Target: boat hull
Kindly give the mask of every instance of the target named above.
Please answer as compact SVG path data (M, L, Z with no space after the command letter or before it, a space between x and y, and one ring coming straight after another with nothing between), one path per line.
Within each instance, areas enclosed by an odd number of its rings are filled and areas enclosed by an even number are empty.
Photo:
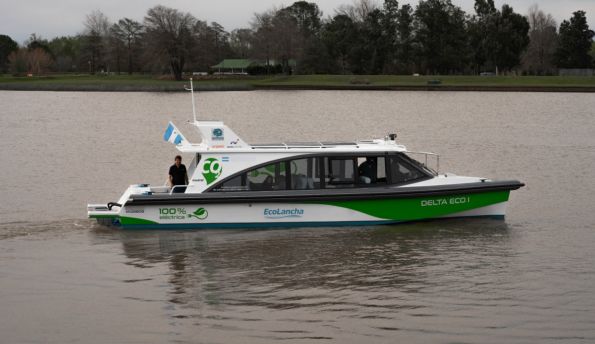
M214 228L306 227L313 226L349 226L390 224L433 219L459 217L504 217L511 189L501 188L496 190L471 190L456 192L434 193L415 195L417 194L378 194L365 197L319 197L306 196L269 201L264 198L251 199L217 198L206 199L198 198L153 198L138 198L126 203L119 211L107 214L95 213L89 216L103 222L128 228L153 229Z

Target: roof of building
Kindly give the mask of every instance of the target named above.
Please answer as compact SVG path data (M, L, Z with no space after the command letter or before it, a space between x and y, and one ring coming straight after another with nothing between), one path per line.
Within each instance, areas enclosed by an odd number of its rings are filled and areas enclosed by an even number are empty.
M267 63L266 60L244 59L224 59L219 63L210 67L213 69L245 69L253 65L266 66ZM283 61L274 59L270 59L268 63L272 66L278 65L283 63ZM288 59L287 62L288 66L295 67L297 64L295 59Z
M224 60L219 63L219 64L211 66L211 68L216 69L243 69L247 68L251 65L256 63L256 61L249 59L224 59Z

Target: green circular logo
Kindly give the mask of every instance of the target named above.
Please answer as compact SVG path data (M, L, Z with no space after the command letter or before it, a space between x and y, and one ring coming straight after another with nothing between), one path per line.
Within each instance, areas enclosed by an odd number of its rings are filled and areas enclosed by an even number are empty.
M207 184L208 185L215 181L222 173L222 164L218 159L214 158L207 158L203 164L202 174Z

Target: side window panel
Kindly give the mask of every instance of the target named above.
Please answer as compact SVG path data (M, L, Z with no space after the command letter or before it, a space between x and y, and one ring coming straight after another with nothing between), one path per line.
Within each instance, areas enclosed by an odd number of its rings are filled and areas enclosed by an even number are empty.
M337 188L369 187L385 185L390 181L391 184L403 184L427 177L425 173L418 167L398 156L367 156L343 156L313 157L277 162L245 172L215 187L212 191L251 191L298 190L320 189L324 177L324 188ZM324 176L320 175L322 161L324 165ZM387 176L387 171L390 171L390 176Z
M257 168L237 176L214 188L212 191L216 192L221 191L262 191L285 190L287 185L286 180L287 175L284 162L280 162Z
M383 185L387 183L386 172L385 157L371 156L367 156L363 157L357 157L358 171L358 184L363 185L375 186L376 185Z
M285 163L275 163L247 172L248 190L253 191L261 191L282 190L286 190L286 178Z
M320 188L319 158L312 158L307 158L292 160L289 163L291 174L291 189L295 190L318 189Z
M355 179L355 159L352 157L328 157L324 159L325 161L325 188L346 188L355 187L356 184Z
M221 191L231 192L236 191L246 191L248 190L246 182L246 174L242 174L233 178L214 188L212 191L216 192Z
M390 157L391 169L391 184L399 184L414 181L418 179L426 177L426 175L410 164L404 161L400 158L396 156Z

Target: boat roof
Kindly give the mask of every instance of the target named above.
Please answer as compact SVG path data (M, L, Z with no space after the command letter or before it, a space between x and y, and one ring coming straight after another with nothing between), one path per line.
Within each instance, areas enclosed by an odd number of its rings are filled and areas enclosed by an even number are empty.
M381 152L399 152L419 154L436 155L435 153L429 152L409 151L405 146L396 143L396 135L388 135L384 138L352 141L331 141L297 142L263 143L249 144L244 141L221 121L196 121L188 123L196 127L203 140L199 143L192 143L186 139L174 124L170 122L164 136L164 140L174 143L179 151L183 153L215 154L222 153L226 154L237 153L301 153L305 154L327 152L332 153Z
M263 143L249 144L243 147L239 147L216 145L210 145L202 143L198 144L177 145L176 147L180 152L189 153L271 153L287 152L298 153L320 153L321 151L330 152L358 152L356 151L377 152L393 151L400 152L408 152L405 146L397 144L394 141L379 139L374 140L361 140L349 142L295 142Z

